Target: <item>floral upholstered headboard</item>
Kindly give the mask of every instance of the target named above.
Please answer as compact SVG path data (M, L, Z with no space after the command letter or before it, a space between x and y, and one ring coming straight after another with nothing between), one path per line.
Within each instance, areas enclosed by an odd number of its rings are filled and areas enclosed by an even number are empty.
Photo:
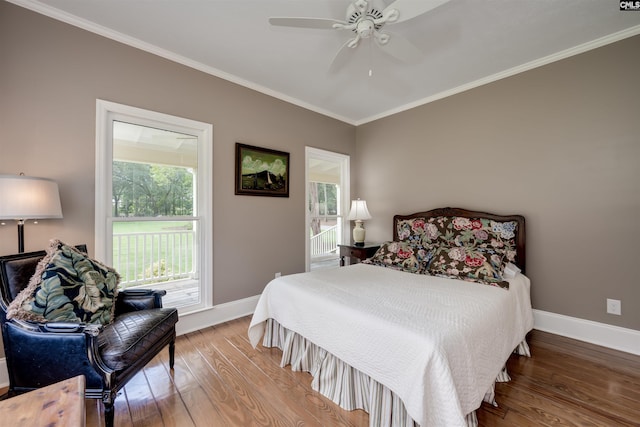
M498 253L502 254L506 260L516 265L524 274L526 270L525 219L520 215L501 215L463 209L446 207L405 215L395 215L393 219L393 240L397 242L407 242L414 246L427 248L444 247L451 249L460 248L473 248L475 253L489 252L493 254Z

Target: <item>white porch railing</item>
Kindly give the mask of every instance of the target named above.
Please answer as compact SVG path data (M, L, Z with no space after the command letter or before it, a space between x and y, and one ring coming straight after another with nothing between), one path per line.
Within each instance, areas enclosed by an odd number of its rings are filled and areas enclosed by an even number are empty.
M113 266L119 273L121 277L121 286L126 288L131 286L170 281L194 277L194 240L195 232L191 230L177 230L171 231L139 232L113 235Z
M121 277L121 284L122 288L153 283L166 282L195 277L193 258L194 252L194 231L190 230L121 233L113 235L113 266ZM338 227L335 225L310 238L311 258L319 258L337 253Z
M338 225L335 225L311 237L310 242L310 250L311 258L316 258L336 253L338 237Z

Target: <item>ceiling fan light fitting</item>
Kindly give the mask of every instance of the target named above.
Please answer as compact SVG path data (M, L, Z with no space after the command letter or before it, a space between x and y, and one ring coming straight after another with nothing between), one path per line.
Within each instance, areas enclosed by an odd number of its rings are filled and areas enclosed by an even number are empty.
M376 42L377 40L378 44L383 45L387 44L389 42L390 36L389 34L385 33L376 32L375 34Z
M368 8L368 0L356 0L353 4L357 10L358 10L362 13L366 12Z
M373 33L375 29L374 23L370 20L369 19L365 19L358 22L356 29L357 34L362 38L369 38Z
M384 12L384 16L378 20L374 21L377 25L379 23L376 21L380 21L380 24L389 23L393 23L397 21L399 19L400 15L399 11L396 9L393 9L389 10L385 10Z
M359 43L360 38L358 35L357 37L348 41L347 45L348 47L353 49L357 47Z

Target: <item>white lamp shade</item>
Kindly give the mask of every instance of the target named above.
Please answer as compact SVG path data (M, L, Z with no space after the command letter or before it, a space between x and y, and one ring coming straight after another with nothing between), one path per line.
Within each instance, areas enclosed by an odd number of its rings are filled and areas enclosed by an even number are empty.
M367 208L366 201L358 199L356 200L352 200L351 208L350 212L348 216L348 220L367 220L372 218Z
M44 178L29 177L22 175L0 175L0 219L13 220L39 219L50 218L62 218L62 213L59 195L58 185L55 181Z

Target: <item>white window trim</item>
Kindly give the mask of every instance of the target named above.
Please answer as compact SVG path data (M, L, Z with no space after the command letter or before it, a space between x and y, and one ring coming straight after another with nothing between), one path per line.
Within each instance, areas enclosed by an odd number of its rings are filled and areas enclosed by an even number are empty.
M212 216L213 140L213 128L211 124L151 111L103 100L96 99L96 161L95 184L95 257L107 264L111 263L112 252L107 235L110 231L112 188L112 179L110 163L112 159L112 130L111 121L121 116L136 118L136 123L157 127L160 122L164 129L198 136L200 142L198 149L198 178L196 185L198 205L195 214L199 219L199 235L197 239L200 249L199 267L202 297L200 306L193 306L189 311L201 310L212 307L213 297L212 285L213 281L212 262L213 257Z

